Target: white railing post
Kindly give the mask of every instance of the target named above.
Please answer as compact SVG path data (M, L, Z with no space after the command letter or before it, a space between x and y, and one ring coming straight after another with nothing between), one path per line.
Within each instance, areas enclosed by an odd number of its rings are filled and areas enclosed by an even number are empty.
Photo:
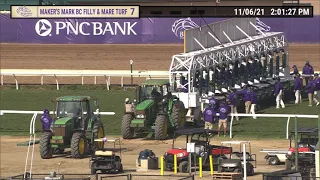
M4 75L1 75L1 85L4 85Z
M84 76L82 74L81 78L82 82L81 84L84 85Z
M232 114L231 118L230 127L230 131L229 129L230 133L230 138L234 137L232 135L232 128L234 117Z
M286 139L289 139L289 126L290 122L290 118L289 116L287 120L286 131Z
M57 90L59 90L59 83L56 75L54 73L54 75L56 82Z
M42 74L41 79L41 85L43 85L43 80L44 76Z
M16 90L20 89L19 88L19 87L17 79L15 75L16 74L13 74L14 80L15 78Z

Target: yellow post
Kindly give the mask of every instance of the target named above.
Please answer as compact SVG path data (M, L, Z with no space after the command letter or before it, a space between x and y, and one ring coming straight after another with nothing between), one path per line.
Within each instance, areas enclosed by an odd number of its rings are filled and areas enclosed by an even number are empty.
M209 156L210 164L210 175L213 175L214 173L213 166L213 162L212 155Z
M174 158L174 174L177 174L177 155L175 153Z
M203 177L202 170L202 157L199 157L199 177Z
M163 176L164 174L164 158L162 155L160 158L160 175Z

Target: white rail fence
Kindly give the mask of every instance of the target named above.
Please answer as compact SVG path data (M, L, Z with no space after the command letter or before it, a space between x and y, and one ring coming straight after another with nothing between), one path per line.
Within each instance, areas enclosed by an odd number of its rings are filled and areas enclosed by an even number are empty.
M9 114L40 114L44 112L42 111L32 111L16 110L0 110L0 115ZM115 112L94 112L94 114L105 115L115 115ZM54 111L51 111L48 113L53 114L54 114Z
M58 77L81 77L81 84L84 85L84 77L94 77L94 84L97 84L97 77L104 77L108 90L110 89L111 81L111 77L115 78L117 77L121 79L121 86L125 85L124 84L124 78L139 77L150 79L164 78L167 79L169 78L169 71L152 71L134 70L131 74L130 70L70 70L64 69L66 70L52 69L0 69L1 81L1 85L4 85L4 76L10 76L14 77L15 81L16 89L19 89L18 77L24 76L25 77L40 77L40 84L43 85L44 83L44 77L54 77L56 82L57 90L59 90L59 84Z
M258 117L265 117L282 118L287 118L286 131L286 139L289 139L289 134L290 134L289 130L290 120L292 118L296 118L294 117L300 118L319 119L320 117L320 115L310 115L292 114L254 114L256 115L250 114L234 114L232 113L228 116L231 116L230 129L230 138L233 138L232 131L234 130L232 129L234 118L235 116L242 117L257 117L257 119L256 120L260 119Z

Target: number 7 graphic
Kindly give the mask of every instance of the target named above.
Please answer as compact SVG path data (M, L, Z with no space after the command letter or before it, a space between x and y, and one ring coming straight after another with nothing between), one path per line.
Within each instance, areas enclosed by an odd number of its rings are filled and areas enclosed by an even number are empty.
M130 8L132 11L131 15L133 15L135 8Z

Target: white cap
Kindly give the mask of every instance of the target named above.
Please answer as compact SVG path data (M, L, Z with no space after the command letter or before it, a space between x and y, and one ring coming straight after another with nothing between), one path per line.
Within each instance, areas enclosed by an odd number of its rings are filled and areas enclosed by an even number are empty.
M129 98L127 98L126 97L125 102L129 102Z

